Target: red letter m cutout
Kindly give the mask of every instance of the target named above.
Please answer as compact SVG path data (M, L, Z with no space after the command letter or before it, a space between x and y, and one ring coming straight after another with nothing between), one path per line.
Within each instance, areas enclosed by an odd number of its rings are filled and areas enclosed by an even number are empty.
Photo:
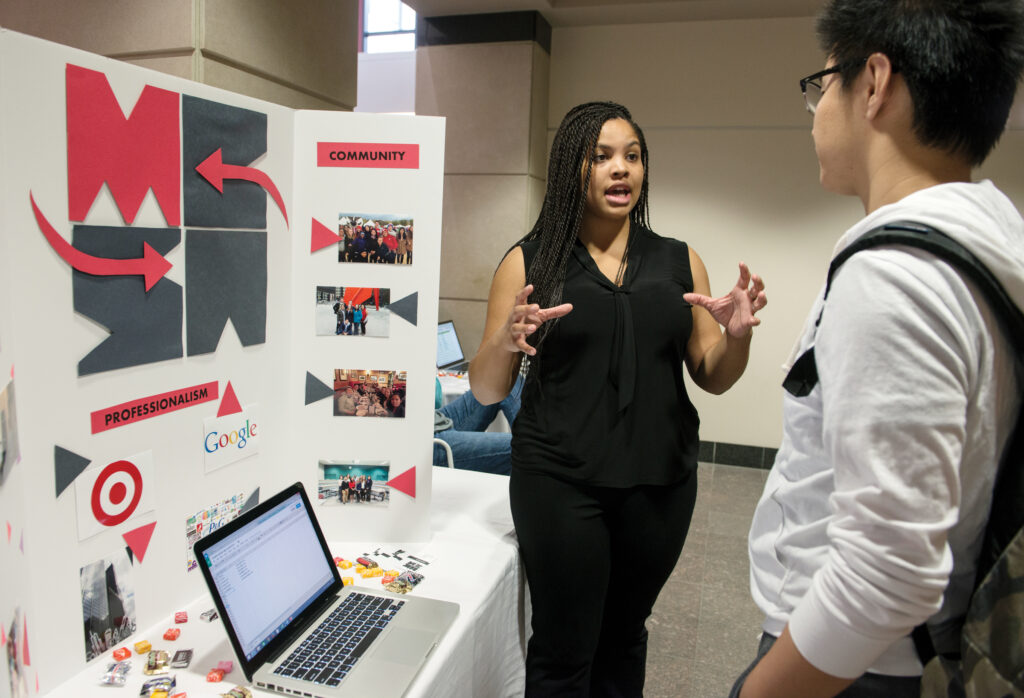
M69 64L66 68L68 154L69 216L71 221L83 222L105 180L126 223L131 225L150 186L168 226L179 226L181 186L180 163L179 94L146 85L129 117L125 117L104 74Z

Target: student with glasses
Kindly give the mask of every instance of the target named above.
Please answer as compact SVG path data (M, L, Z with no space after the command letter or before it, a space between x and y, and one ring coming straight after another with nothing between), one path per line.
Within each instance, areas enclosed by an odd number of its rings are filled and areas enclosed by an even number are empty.
M813 347L817 386L784 395L784 438L751 523L749 542L752 596L765 616L757 658L732 689L739 698L830 696L896 698L920 695L922 668L910 633L921 623L940 629L965 612L990 503L996 466L1018 412L1021 392L1009 343L978 289L939 257L914 248L889 245L865 250L850 256L832 279L826 302L819 294L790 362ZM823 189L860 198L866 215L838 238L836 255L868 231L888 223L911 221L929 225L956 239L988 267L1020 307L1024 308L1024 221L1009 199L989 181L972 182L972 170L986 159L1004 130L1024 65L1024 4L1015 0L829 0L817 24L827 67L799 81L807 108L813 116L812 133Z

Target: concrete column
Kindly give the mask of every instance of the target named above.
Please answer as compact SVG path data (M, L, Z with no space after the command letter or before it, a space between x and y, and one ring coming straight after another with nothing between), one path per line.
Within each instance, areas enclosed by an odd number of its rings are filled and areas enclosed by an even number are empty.
M530 229L542 204L546 174L548 97L551 27L537 11L418 18L416 68L416 114L447 117L439 319L454 319L467 358L475 352L482 337L490 282L504 252Z
M352 110L356 104L358 36L358 0L0 0L0 26L199 82L295 108Z

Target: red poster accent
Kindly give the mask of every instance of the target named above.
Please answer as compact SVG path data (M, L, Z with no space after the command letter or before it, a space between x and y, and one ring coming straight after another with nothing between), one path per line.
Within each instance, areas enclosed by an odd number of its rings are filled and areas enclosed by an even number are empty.
M181 196L179 94L147 85L143 90L131 112L126 119L104 73L66 64L69 216L70 221L83 222L105 181L126 223L131 225L150 187L169 226L180 226Z
M320 142L317 146L317 166L322 167L382 168L419 169L419 144L338 143Z
M401 474L389 480L388 485L392 488L402 492L414 498L416 497L416 468L414 467L407 470Z
M30 191L30 201L37 224L50 245L58 255L75 269L88 274L102 276L143 275L147 292L173 267L167 260L147 243L143 241L143 257L132 259L114 259L97 257L83 253L66 241L52 226L38 208Z
M91 413L91 426L94 434L195 405L219 399L219 383L214 381L128 402Z
M157 522L154 522L128 532L124 533L122 537L140 563L143 561L152 537Z
M223 163L222 156L222 149L218 149L195 168L198 173L205 179L219 192L223 195L223 179L239 179L255 183L262 187L272 198L281 212L287 225L288 220L286 209L281 195L276 186L267 174L255 168Z
M341 237L325 225L313 218L311 232L311 253L321 249L338 243Z
M220 405L216 416L221 417L242 412L242 409L230 381L228 381L225 392Z

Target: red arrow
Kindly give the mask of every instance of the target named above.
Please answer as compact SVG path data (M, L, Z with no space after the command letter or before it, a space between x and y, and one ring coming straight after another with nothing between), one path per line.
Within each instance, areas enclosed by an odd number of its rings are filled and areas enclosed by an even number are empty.
M257 169L238 165L224 164L222 160L222 149L218 149L195 168L218 192L223 193L223 179L240 179L256 183L266 190L281 210L287 224L288 220L286 210L279 191L267 174Z
M130 259L114 259L91 256L80 251L69 243L51 226L37 206L30 191L30 201L38 225L48 242L58 255L75 269L84 273L100 276L143 275L145 280L145 289L147 293L173 266L147 243L143 242L143 257Z
M335 233L325 225L313 218L312 220L311 241L311 253L328 246L333 245L338 243L340 239L339 235Z

